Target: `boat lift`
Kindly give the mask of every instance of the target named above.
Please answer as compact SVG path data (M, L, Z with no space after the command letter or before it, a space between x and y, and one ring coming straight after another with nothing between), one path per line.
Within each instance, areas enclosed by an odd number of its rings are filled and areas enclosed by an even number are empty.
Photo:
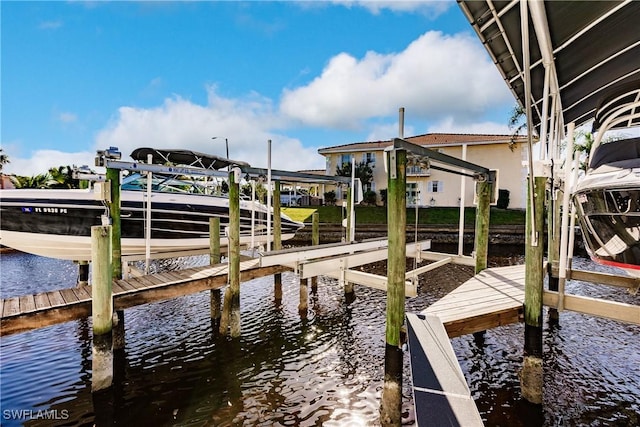
M253 168L246 162L234 160L187 150L167 150L147 148L139 148L132 153L132 157L139 162L122 161L120 152L115 146L105 150L98 150L96 158L96 166L119 170L125 170L147 175L149 183L153 174L176 175L183 175L201 177L228 178L230 172L235 173L237 183L242 178L253 183L252 202L255 202L255 181L267 181L267 186L269 190L267 218L267 250L270 250L270 244L273 240L271 229L271 217L272 181L315 183L328 183L349 186L357 190L352 192L351 209L352 224L355 224L353 207L362 197L360 181L354 177L322 175L260 168ZM146 250L145 258L148 264L151 258L150 249L150 235L151 223L150 204L147 203L145 228ZM75 176L79 179L88 179L94 181L104 181L104 176L86 173L82 170L77 170ZM349 232L350 240L353 240L355 227L351 226ZM147 200L150 200L151 185L147 185ZM187 255L184 253L171 253L163 256ZM252 225L255 219L255 210L252 208ZM251 242L253 246L254 236L252 228ZM102 183L98 188L103 189L107 187ZM173 162L182 163L181 165L172 165ZM188 255L195 254L191 251ZM219 170L223 168L230 170Z

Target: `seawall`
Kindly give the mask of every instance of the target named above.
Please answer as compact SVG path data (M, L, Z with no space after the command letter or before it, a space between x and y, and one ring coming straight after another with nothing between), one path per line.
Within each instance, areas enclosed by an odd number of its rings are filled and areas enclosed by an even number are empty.
M433 243L453 244L458 242L458 228L447 225L419 225L417 229L418 240L431 239ZM521 225L502 225L500 226L491 226L489 231L491 244L525 245L525 227ZM340 242L345 234L345 228L335 224L320 224L320 243ZM368 239L387 235L387 224L366 225L356 225L356 240ZM311 244L312 227L308 225L298 231L293 239L286 241L290 244ZM474 228L464 228L464 244L474 244ZM414 240L416 233L416 227L408 224L407 231L407 241Z

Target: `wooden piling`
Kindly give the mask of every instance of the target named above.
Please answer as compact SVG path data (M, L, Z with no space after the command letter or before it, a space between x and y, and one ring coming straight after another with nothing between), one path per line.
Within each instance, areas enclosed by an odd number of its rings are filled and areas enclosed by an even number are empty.
M388 213L388 249L386 325L385 370L380 411L380 421L383 426L401 426L403 355L401 337L404 321L406 257L406 150L393 150L388 153L388 201L387 205Z
M89 262L87 261L78 261L78 281L77 286L79 287L88 285L89 281Z
M351 243L353 234L352 228L355 227L354 220L352 217L352 213L353 209L352 204L352 194L353 190L350 186L347 190L346 209L347 213L346 222L347 226L346 227L346 241Z
M113 315L113 328L112 332L113 338L113 350L120 350L125 348L125 321L124 310L117 310Z
M221 263L220 233L220 217L211 217L209 220L209 230L210 236L209 241L210 245L209 260L209 265L215 265Z
M281 228L281 203L280 205L281 188L280 181L276 180L274 183L273 200L273 243L273 249L278 250L282 249ZM277 272L274 276L274 298L277 302L282 300L282 274Z
M346 225L346 242L351 242L354 234L352 228L355 227L354 220L352 216L352 192L353 190L350 186L347 190L346 208L347 212ZM345 300L349 303L355 300L354 285L344 279L343 283L345 296Z
M112 314L113 314L111 245L112 227L108 226L92 226L91 231L92 243L91 256L93 269L92 278L92 316L93 320L92 371L92 392L105 389L111 386L113 379Z
M320 240L319 233L319 214L317 211L312 214L312 245L319 245ZM311 292L316 294L317 290L317 277L311 277Z
M123 278L123 273L121 251L121 177L120 169L106 168L106 178L110 183L111 198L109 204L109 209L111 218L112 234L111 240L112 274L112 278L118 280ZM113 342L114 348L119 349L124 348L125 342L124 317L124 311L118 311L115 315L118 319L117 325L120 325L113 330Z
M523 368L520 374L520 380L523 397L531 403L542 404L543 373L542 354L542 300L544 275L543 270L543 261L544 245L542 237L544 228L544 204L546 177L534 177L534 196L533 200L535 212L535 225L530 214L532 208L530 196L528 198L526 228L525 267L525 295L524 306L525 340ZM538 236L537 242L533 242L532 231Z
M312 245L316 246L320 244L319 222L319 214L317 211L312 214Z
M93 267L92 280L92 302L93 332L98 335L110 333L112 328L112 313L113 309L112 296L112 273L111 240L112 226L95 226L91 227L92 245L92 263Z
M300 293L298 310L301 317L306 318L307 317L308 303L308 279L303 279L302 276L299 280L300 288Z
M240 217L239 194L239 179L236 179L236 172L240 169L234 168L229 174L229 233L228 242L229 254L228 265L229 285L226 290L224 297L223 311L220 324L220 333L224 335L228 334L232 337L236 337L240 336L241 329L240 314Z
M478 202L477 205L475 227L475 240L474 244L475 256L475 274L478 274L482 271L487 268L488 245L489 237L490 207L490 200L493 182L487 181L478 181L476 189Z
M111 197L110 201L108 202L112 228L112 241L111 245L112 257L112 273L114 279L122 279L121 241L121 212L120 169L106 168L106 180L110 183Z
M274 275L274 299L277 301L281 301L283 296L282 289L282 275L281 273L277 273L275 274Z
M484 181L478 181L476 186L477 196L477 203L475 227L474 249L475 255L475 273L476 275L487 268L489 235L490 213L490 204L491 194L493 190L493 183L487 179ZM474 333L475 339L481 343L484 338L484 331Z
M210 244L209 265L218 265L221 261L220 238L220 217L211 217L209 221ZM210 292L210 316L212 320L219 322L221 317L221 306L222 302L220 289L212 289Z
M560 248L560 205L558 198L554 196L555 189L552 188L549 192L547 203L547 227L548 231L547 254L548 265L549 271L559 266ZM559 281L558 277L548 273L549 286L549 290L554 291L558 291ZM549 320L556 322L559 320L559 314L557 309L550 307L548 311Z

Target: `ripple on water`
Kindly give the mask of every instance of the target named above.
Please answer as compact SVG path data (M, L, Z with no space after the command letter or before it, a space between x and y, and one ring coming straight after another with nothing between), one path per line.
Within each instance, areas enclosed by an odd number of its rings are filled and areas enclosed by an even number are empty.
M91 321L78 321L2 338L1 408L32 409L67 409L71 413L67 425L91 425L99 419L112 419L120 425L303 425L352 426L376 425L383 377L385 307L386 295L380 291L356 287L357 300L346 305L341 287L334 280L320 278L317 295L310 295L307 317L302 319L298 311L299 279L291 273L283 274L283 301L277 305L273 299L273 278L262 278L241 285L242 336L235 340L219 337L211 322L207 292L125 310L126 348L116 355L113 392L91 396ZM523 325L512 325L487 331L482 342L469 335L451 340L486 425L554 425L561 421L566 425L638 425L640 346L637 339L640 328L573 313L563 313L559 327L545 326L545 403L542 409L526 404L520 397L517 373L522 363ZM569 292L609 296L623 302L637 303L637 298L617 289L570 282ZM421 286L421 296L407 301L407 311L419 311L436 299L431 292L450 278L441 271L433 283ZM404 367L403 401L404 424L414 423L409 362L406 356ZM2 256L3 295L20 295L14 276L5 290L5 274L23 274L25 268ZM47 275L34 275L38 291L54 285ZM25 264L33 270L42 269L41 257L25 257ZM75 283L74 264L63 281ZM456 277L468 271L457 267L448 273ZM117 407L116 413L108 413L109 407Z

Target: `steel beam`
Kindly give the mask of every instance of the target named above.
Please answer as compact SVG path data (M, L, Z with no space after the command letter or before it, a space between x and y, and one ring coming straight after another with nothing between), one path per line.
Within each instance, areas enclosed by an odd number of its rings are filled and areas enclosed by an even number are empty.
M260 255L261 265L263 267L278 265L288 265L310 261L314 259L343 254L386 248L389 245L387 240L372 239L358 242L348 243L335 243L315 246L308 248L295 248L276 251L271 251Z
M431 160L435 161L459 168L473 171L484 179L489 180L489 176L490 170L482 166L435 151L399 138L395 138L393 142L393 149L403 149L410 153L429 158ZM449 172L457 173L459 172L449 170Z
M388 255L388 248L369 251L341 256L332 257L308 262L300 265L301 269L300 274L302 278L307 278L331 274L329 273L340 271L341 268L345 269L375 262L387 259ZM429 240L420 242L406 244L407 257L416 257L421 251L429 249L431 242Z

